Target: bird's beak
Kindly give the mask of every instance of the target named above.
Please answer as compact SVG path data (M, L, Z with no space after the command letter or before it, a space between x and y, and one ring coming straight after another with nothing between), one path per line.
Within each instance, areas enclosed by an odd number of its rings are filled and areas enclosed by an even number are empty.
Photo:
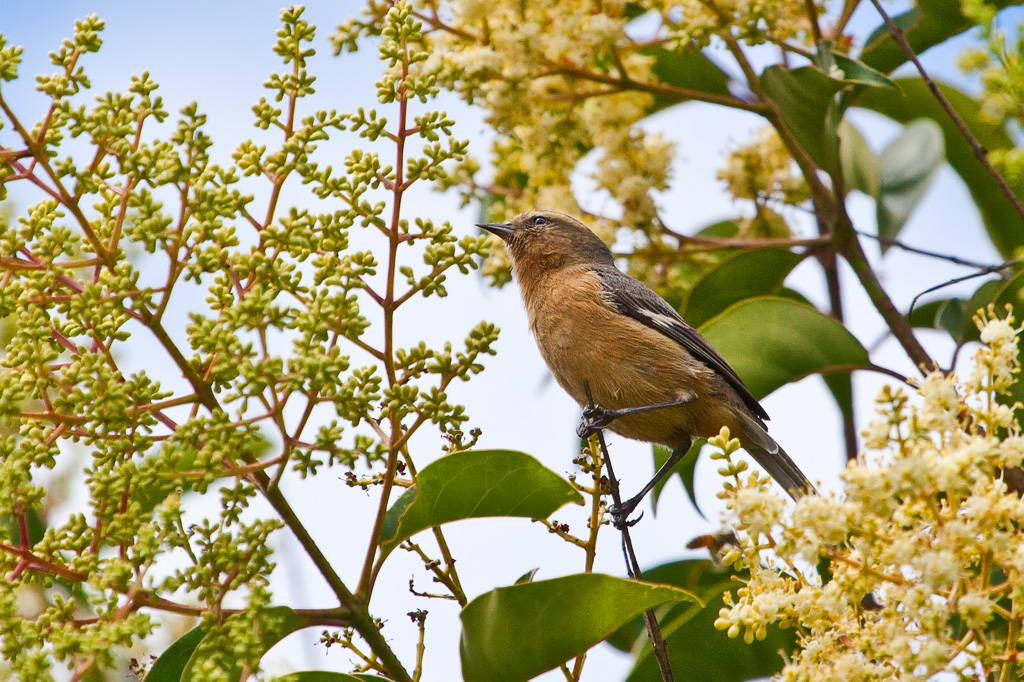
M498 236L504 240L513 234L514 229L511 225L507 224L481 223L476 225Z

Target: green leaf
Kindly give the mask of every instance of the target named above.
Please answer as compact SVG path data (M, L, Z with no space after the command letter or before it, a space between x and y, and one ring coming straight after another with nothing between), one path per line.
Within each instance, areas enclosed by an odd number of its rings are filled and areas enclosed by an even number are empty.
M952 300L961 300L959 299L938 299L916 305L908 314L907 319L910 324L915 327L933 329L941 329L937 324L937 317L942 308Z
M840 141L840 162L846 191L858 190L871 197L877 197L880 185L880 178L879 161L866 142L856 127L851 124L848 120L844 119L840 124L838 130Z
M959 346L963 341L964 321L968 302L959 298L937 300L916 308L907 319L914 326L946 331Z
M735 591L739 581L749 577L717 565L707 559L678 561L643 571L645 579L682 587L700 596L706 605L680 603L658 609L659 622L668 644L670 663L677 680L692 680L702 682L740 682L745 680L768 677L782 669L783 663L778 651L792 652L795 648L795 632L769 626L765 641L747 645L742 638L729 638L727 633L716 629L713 624L723 603L722 596L727 591ZM648 644L642 618L636 618L612 634L607 641L618 649L637 653L637 663L628 678L629 682L661 682L661 676Z
M0 523L7 529L8 537L12 538L16 543L26 543L31 547L42 540L44 536L46 528L45 524L38 510L34 507L29 507L25 515L25 519L28 532L28 538L21 538L21 525L17 517L13 515L0 515Z
M516 580L514 584L521 584L533 582L536 575L539 569L535 568L522 575Z
M695 438L692 443L687 453L664 478L659 481L652 490L652 508L656 514L658 501L664 487L672 477L678 475L691 502L698 513L704 518L695 498L694 477L696 464L699 452L707 440L702 438ZM658 445L653 445L653 451L654 467L656 471L668 460L672 453L671 449Z
M1024 296L1021 295L1024 290L1024 272L1021 272L1008 282L1002 283L997 293L992 300L998 316L1005 317L1005 306L1008 304L1012 306L1018 319L1024 316Z
M724 601L719 595L702 608L691 606L680 613L671 613L662 627L668 649L670 666L673 670L692 671L690 679L702 682L736 682L769 677L782 670L785 662L778 652L792 652L796 647L796 635L792 629L782 630L777 627L768 627L765 639L748 644L741 638L729 638L727 633L716 629L714 625ZM627 678L627 682L659 682L662 677L649 645L641 651L634 669ZM736 587L728 590L736 600Z
M680 588L654 585L598 574L579 574L559 578L495 589L473 600L461 613L463 628L460 646L464 682L523 682L557 666L594 646L636 615L670 601L695 600L693 595Z
M376 675L366 674L348 674L336 672L320 671L301 671L274 678L273 682L391 682L388 678L381 677Z
M633 2L627 2L623 7L621 15L629 20L635 19L648 13L650 10L639 3Z
M843 81L844 83L898 90L896 83L884 74L856 59L851 58L841 53L831 52L831 58L835 65L843 74L836 79Z
M979 309L984 309L995 300L1005 283L1002 279L996 279L983 283L972 295L965 307L963 337L963 342L976 341L980 340L980 332L974 322L973 317Z
M831 173L836 169L838 139L835 132L835 118L833 114L836 94L845 87L844 83L830 77L816 67L809 66L791 70L778 65L774 65L765 69L760 78L761 90L776 104L785 123L800 144L820 167Z
M269 608L263 613L260 637L263 654L289 634L303 627L303 623L291 608L282 606ZM203 645L201 639L194 648L180 678L180 682L194 682L193 673L197 665L204 660L196 657L203 652ZM235 659L233 667L228 673L227 679L231 682L236 682L240 679L243 667L241 659ZM147 675L146 682L152 682Z
M900 136L881 152L878 158L881 182L877 198L878 237L895 239L924 195L945 159L944 136L939 125L930 119L918 119L907 125ZM882 242L881 247L883 254L889 246Z
M822 377L827 387L833 396L839 408L845 419L847 415L851 414L854 408L853 403L853 398L852 377L848 374L837 374L825 374Z
M915 307L908 316L908 321L915 327L938 329L948 332L958 345L971 341L979 341L979 331L973 321L973 317L979 309L985 309L989 303L995 302L1000 292L1007 283L997 279L986 282L975 291L969 300L954 298L933 300ZM1000 300L999 306L1006 301Z
M972 27L973 23L961 13L961 0L916 0L917 7L894 17L894 21L904 32L914 52L918 54L963 32ZM870 67L889 74L907 61L907 56L890 35L883 22L870 34L860 55L860 60ZM1020 0L995 0L988 3L1000 9L1006 7L1020 4Z
M754 296L776 294L781 289L783 282L793 268L805 257L784 249L766 248L743 252L727 260L705 274L695 285L687 300L684 317L692 326L697 327L737 302Z
M679 476L686 492L697 511L701 513L696 503L693 485L693 478L695 471L696 460L700 450L706 440L698 438L694 440L686 454L673 468L670 472L657 482L652 491L652 509L656 514L657 504L663 489L673 476ZM658 471L668 460L672 455L673 451L669 448L659 445L652 445L652 451L654 470Z
M416 533L431 527L462 519L500 516L544 519L567 503L583 504L583 498L569 483L527 454L503 450L455 452L432 463L419 472L416 487L409 490L398 499L387 512L381 532L381 550L384 557L399 544Z
M814 308L786 298L762 297L740 302L705 324L699 330L719 351L748 386L755 397L761 398L783 385L817 372L825 373L872 367L867 352L855 337L839 323Z
M786 287L782 287L777 294L778 297L787 298L804 304L812 307L813 305L808 298L798 291Z
M652 73L663 84L709 94L732 97L729 87L729 77L700 51L692 48L684 48L677 50L669 50L662 47L653 46L641 49L640 53L653 58ZM656 95L650 114L668 107L688 100L684 98Z
M977 159L971 147L921 79L909 78L896 80L903 94L875 89L864 89L854 104L880 113L904 124L924 116L940 124L944 135L946 156L950 164L966 184L981 214L990 239L1005 259L1012 257L1016 248L1024 244L1024 223ZM948 85L937 83L939 88L985 149L991 150L1011 148L1014 144L1004 128L984 121L980 115L980 105L976 100ZM1024 177L1007 179L1016 196L1024 196Z
M737 236L739 232L740 226L737 220L730 219L719 221L707 226L699 231L698 235L707 237L730 238Z
M733 584L733 576L741 577L729 567L717 564L707 559L686 559L668 563L644 570L644 580L651 582L680 587L696 595L706 604L711 602ZM641 639L646 640L646 628L642 617L638 616L617 630L605 641L621 651L628 652L633 650ZM688 609L694 604L680 603L670 606L671 610L678 613ZM659 615L659 622L665 619L667 611ZM683 670L674 670L678 676L682 674Z
M185 669L193 653L204 636L203 630L199 627L195 627L180 637L167 648L152 665L144 678L144 682L179 682L182 678Z

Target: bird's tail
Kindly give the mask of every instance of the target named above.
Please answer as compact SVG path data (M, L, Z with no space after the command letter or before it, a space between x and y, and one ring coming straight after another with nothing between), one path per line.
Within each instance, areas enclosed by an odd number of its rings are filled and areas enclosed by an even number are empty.
M818 494L813 485L780 445L758 424L748 417L741 420L744 438L743 446L759 465L795 500L806 494Z

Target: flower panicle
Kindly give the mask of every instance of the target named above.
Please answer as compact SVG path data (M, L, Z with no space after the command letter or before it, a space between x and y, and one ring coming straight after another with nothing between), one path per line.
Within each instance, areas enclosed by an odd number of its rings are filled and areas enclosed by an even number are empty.
M977 679L979 675L1017 679L1024 671L1024 660L1018 661L1018 639L1024 619L1019 601L1024 598L1024 505L1014 481L1024 460L1024 442L1016 420L1013 390L1019 377L1018 340L1021 330L1011 313L999 316L991 305L974 317L982 344L974 355L972 371L964 381L936 370L914 384L914 390L886 387L878 395L878 416L863 434L866 450L843 471L844 494L803 496L787 513L786 501L761 474L740 469L734 455L738 446L725 430L711 441L726 481L721 493L737 538L725 559L750 574L720 610L715 626L749 642L765 638L772 627L798 627L799 643L779 676L785 680L928 679L943 672L950 679Z

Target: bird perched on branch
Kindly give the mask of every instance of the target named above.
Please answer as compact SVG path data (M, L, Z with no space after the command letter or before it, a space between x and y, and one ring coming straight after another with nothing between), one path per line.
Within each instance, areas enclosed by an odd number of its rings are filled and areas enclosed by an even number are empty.
M606 426L624 437L668 446L674 453L641 493L612 512L617 524L622 523L646 494L687 452L694 437L712 437L725 425L748 452L795 499L815 488L766 430L767 413L723 357L663 299L644 284L616 269L612 252L591 230L568 214L536 210L518 215L506 224L485 223L477 225L499 236L507 248L539 350L557 382L585 409L581 437Z

